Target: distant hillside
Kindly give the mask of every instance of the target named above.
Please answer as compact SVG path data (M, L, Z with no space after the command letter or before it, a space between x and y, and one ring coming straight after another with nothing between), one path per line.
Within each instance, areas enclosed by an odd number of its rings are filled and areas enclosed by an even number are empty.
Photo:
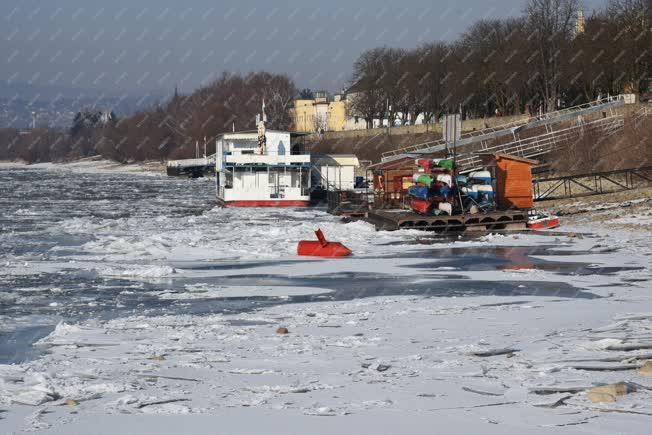
M60 128L69 128L75 113L84 109L102 111L112 111L120 117L125 117L142 110L166 98L162 92L143 93L133 94L82 88L74 88L62 86L36 85L24 83L1 81L0 86L0 128L25 128L32 125L32 111L37 113L37 127Z
M0 129L0 160L23 160L29 162L62 161L98 155L120 162L153 160L164 161L168 159L191 157L195 152L195 144L207 141L209 152L214 152L214 139L218 134L234 129L251 129L256 127L255 120L264 100L269 128L287 130L290 126L289 108L297 91L289 76L262 72L244 75L224 73L220 78L188 95L172 95L168 98L147 103L147 99L121 99L114 95L104 98L89 99L89 107L80 100L69 106L64 99L44 101L45 107L42 111L36 109L37 104L21 105L22 100L17 99L0 102L0 120L3 114L13 128ZM73 120L78 110L83 112L80 116L92 122L70 123L54 130L49 123L45 125L40 124L47 116L64 115ZM38 112L37 128L29 131L18 131L26 126L25 120L19 126L16 105L25 115L31 117L31 109ZM113 103L127 104L135 100L135 113L128 116L122 115ZM113 110L118 116L107 122L94 122L102 117L102 112Z
M60 85L34 84L23 82L2 80L0 83L0 98L9 99L16 98L27 101L35 100L46 101L58 98L72 99L81 98L85 99L110 98L119 98L126 94L131 98L141 98L146 95L151 95L160 98L164 96L165 92L161 90L157 90L134 92L125 92L113 89L91 88L84 88Z

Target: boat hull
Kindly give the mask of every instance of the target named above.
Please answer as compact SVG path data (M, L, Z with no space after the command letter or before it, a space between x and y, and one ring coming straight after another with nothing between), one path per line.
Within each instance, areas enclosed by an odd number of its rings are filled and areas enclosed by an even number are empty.
M526 226L532 230L539 230L552 229L560 226L560 219L557 217L550 217L546 218L538 219L529 221Z
M226 207L274 207L297 208L310 207L310 200L236 200L234 201L226 201L222 203Z

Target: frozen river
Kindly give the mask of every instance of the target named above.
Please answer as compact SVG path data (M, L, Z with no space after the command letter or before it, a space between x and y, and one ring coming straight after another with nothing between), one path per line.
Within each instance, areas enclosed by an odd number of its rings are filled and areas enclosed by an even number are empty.
M15 168L0 170L0 207L3 211L0 223L0 362L17 362L29 356L31 342L49 333L58 322L113 318L133 314L199 314L241 311L272 304L318 300L341 300L382 295L418 294L430 296L501 293L595 297L568 285L544 281L525 285L517 281L496 285L480 280L463 279L455 271L476 271L536 264L541 268L566 273L595 273L582 264L557 264L530 257L546 253L547 246L511 247L474 246L453 248L447 240L432 240L419 233L376 233L367 223L342 224L321 210L259 210L214 208L214 188L209 179L192 180L116 173L71 173L67 171ZM295 257L296 241L310 237L318 226L330 237L344 242L356 252L356 259L340 264L338 268ZM382 263L408 264L409 273L391 274ZM435 278L424 274L433 270L450 271Z
M190 180L143 174L71 170L51 165L39 167L0 167L0 406L7 406L8 426L16 430L52 429L67 432L67 423L79 424L72 432L87 430L97 417L110 419L107 429L148 423L123 416L150 413L214 415L237 428L250 413L272 424L282 415L315 429L306 416L349 416L329 428L341 431L352 422L363 432L370 427L380 428L393 411L413 418L424 431L442 416L423 411L517 404L517 411L477 411L479 421L466 428L485 431L484 421L504 421L517 431L524 427L517 417L521 413L543 428L551 418L572 425L591 414L583 404L582 393L569 399L581 417L552 417L528 391L536 385L590 385L595 381L622 381L618 371L596 378L558 364L570 358L612 357L607 348L620 336L644 341L652 318L649 291L649 241L594 234L554 233L442 238L418 231L378 232L365 222L344 223L322 210L226 209L214 207L214 187L209 179ZM354 257L337 260L315 260L296 257L296 241L313 238L317 228L354 250ZM507 358L481 360L469 354L513 347ZM72 417L59 405L68 398L78 403L79 416ZM450 424L467 423L465 414L446 413ZM276 337L276 326L289 326L289 337ZM640 407L648 394L622 406ZM488 427L496 433L510 433L504 426ZM619 420L607 420L606 431L618 426ZM615 318L619 328L602 330Z

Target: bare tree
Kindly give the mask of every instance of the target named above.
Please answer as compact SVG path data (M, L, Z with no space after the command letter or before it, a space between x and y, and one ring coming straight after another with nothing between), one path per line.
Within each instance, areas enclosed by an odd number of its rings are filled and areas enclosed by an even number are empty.
M271 74L263 72L257 74L256 78L250 81L254 86L257 82L261 82L262 96L265 102L269 128L281 130L289 130L292 126L293 121L290 112L297 90L292 80L286 75Z
M416 54L419 60L417 68L416 79L413 83L418 87L413 91L417 99L414 106L419 108L427 122L436 122L438 117L442 112L447 88L450 84L452 79L449 73L452 49L448 44L440 42L427 44L417 49Z
M350 113L365 120L366 128L373 128L373 120L382 118L385 104L384 96L379 89L369 88L371 89L357 91L357 90L350 91L347 101L348 103Z
M606 8L606 15L619 31L610 35L612 39L611 47L619 49L618 57L614 59L614 63L620 68L628 88L632 88L649 74L652 68L652 0L610 0Z
M468 53L465 57L465 68L476 73L477 80L468 80L463 86L468 92L477 94L478 100L483 106L485 113L493 113L497 108L501 113L510 114L520 113L523 97L528 92L526 88L527 74L523 59L526 55L526 48L522 42L525 38L525 24L522 18L512 18L503 20L494 19L478 21L463 35L460 42L462 51Z
M376 48L362 53L354 64L352 84L349 89L349 97L348 99L351 113L355 116L358 116L365 120L367 128L373 127L373 120L377 118L382 119L386 106L386 96L382 88L385 73L383 69L383 60L384 48Z
M531 34L530 40L531 48L528 59L531 69L531 74L535 76L547 111L555 110L557 98L559 97L563 72L564 60L568 53L569 42L572 38L576 14L580 6L578 0L529 0L525 10L527 22L527 28Z

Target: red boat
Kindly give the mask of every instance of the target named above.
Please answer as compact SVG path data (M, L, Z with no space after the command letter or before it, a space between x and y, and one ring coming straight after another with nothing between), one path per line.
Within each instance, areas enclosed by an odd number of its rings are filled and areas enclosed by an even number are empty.
M560 217L552 215L554 216L531 216L526 225L528 229L535 230L542 230L555 228L560 226Z

